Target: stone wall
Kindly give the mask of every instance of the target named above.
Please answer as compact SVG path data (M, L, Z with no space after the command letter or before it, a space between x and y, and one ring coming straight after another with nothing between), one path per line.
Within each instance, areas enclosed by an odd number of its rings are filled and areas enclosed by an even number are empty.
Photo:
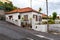
M0 15L5 15L5 14L4 10L0 10Z

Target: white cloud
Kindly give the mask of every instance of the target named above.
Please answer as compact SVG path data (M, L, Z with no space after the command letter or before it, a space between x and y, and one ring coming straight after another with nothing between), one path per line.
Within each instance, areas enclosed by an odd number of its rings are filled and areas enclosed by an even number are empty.
M46 13L46 5L44 1L42 1L38 0L40 1L35 0L37 1L33 0L32 3L33 1L32 6L35 10L37 10L41 7L42 8L42 12L45 13Z
M13 4L16 6L21 8L22 7L26 7L30 6L30 0L12 0Z
M56 11L58 14L60 11L60 5L59 7L60 3L60 0L48 0L49 4L49 14L52 14L53 11ZM40 6L42 8L42 12L45 13L46 13L46 3L45 5L46 0L32 0L32 5L33 9L38 10ZM20 8L26 7L30 7L30 0L11 0L15 6L16 6Z
M54 2L52 3L60 2L60 0L48 0L48 2Z

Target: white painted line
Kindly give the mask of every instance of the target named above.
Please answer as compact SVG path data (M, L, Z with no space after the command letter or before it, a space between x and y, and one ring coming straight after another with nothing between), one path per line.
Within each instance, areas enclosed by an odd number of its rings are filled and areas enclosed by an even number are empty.
M36 35L36 36L47 39L53 40L55 39L50 38L40 35Z
M52 33L57 35L59 33Z
M34 39L28 38L26 39L32 40Z
M44 37L46 36L38 35L36 35L43 38Z

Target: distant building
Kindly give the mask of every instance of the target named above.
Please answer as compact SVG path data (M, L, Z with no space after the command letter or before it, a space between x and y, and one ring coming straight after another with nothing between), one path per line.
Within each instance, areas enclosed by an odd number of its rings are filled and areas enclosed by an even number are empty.
M41 15L42 19L47 19L47 15L43 13Z

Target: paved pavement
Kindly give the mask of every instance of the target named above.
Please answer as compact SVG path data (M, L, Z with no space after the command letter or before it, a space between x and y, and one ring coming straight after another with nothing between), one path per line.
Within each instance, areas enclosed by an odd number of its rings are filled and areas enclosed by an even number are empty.
M0 34L0 40L16 40L14 39L13 39L9 37L5 36L7 35Z
M1 33L11 38L14 38L14 39L20 39L20 40L24 40L25 38L26 40L30 38L35 40L49 40L49 39L52 40L53 39L53 40L60 40L60 35L49 34L49 33L39 32L34 30L28 30L11 24L7 22L4 22L4 21L0 21L0 33ZM26 38L28 38L26 39Z
M7 36L7 39L6 40L8 39L8 37L11 38L11 40L29 40L30 39L30 40L49 40L50 39L42 38L42 37L39 37L29 32L28 30L25 29L11 24L3 21L0 21L0 34L3 34L3 35ZM3 38L4 38L4 37ZM4 40L5 40L5 39Z

